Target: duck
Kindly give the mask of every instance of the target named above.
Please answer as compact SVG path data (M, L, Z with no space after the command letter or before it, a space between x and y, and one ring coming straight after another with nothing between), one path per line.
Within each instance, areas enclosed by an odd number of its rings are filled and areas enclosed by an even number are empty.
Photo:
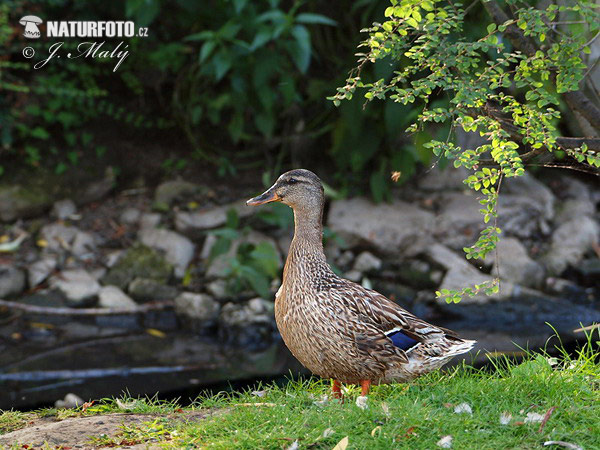
M391 383L406 383L422 375L440 368L453 357L468 352L477 341L460 338L455 332L429 323L419 318L378 292L338 276L327 263L323 245L323 214L325 199L323 184L316 174L306 169L295 169L282 174L271 187L261 194L247 201L247 205L254 206L275 202L280 202L292 208L294 215L294 232L283 271L282 283L275 297L274 311L277 327L285 344L297 360L315 375L332 380L332 395L342 400L342 383L360 385L362 398L366 399L372 385Z

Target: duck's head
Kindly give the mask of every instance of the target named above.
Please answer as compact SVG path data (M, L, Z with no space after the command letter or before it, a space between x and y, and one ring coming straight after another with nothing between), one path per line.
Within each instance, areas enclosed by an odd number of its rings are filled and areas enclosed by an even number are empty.
M277 180L274 185L262 194L247 201L247 205L254 206L272 202L281 202L295 209L302 208L319 208L322 204L324 196L324 191L321 181L317 175L310 171L305 169L295 169L282 174Z

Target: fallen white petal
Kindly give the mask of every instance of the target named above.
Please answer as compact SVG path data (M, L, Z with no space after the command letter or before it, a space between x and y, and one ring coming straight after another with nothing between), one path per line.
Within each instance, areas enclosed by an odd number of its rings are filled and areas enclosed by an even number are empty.
M452 446L453 437L450 435L445 435L447 436L443 436L436 444L438 447L445 448L451 448Z
M543 421L544 417L544 415L533 412L529 412L524 420L525 423L538 423Z
M356 406L363 410L367 408L367 397L365 396L358 396L356 400Z
M507 425L511 422L512 418L512 414L508 412L504 412L500 415L500 419L499 420L501 425Z
M287 450L297 450L299 449L299 445L298 440L295 440L288 448L287 446Z
M326 438L334 434L335 432L332 428L328 428L323 431L322 436L324 438Z
M454 413L461 414L459 413L463 413L472 414L472 410L470 405L464 402L454 407Z
M390 417L391 413L390 415L389 405L388 407L387 403L382 403L381 405L383 412L386 416L386 417Z
M259 397L265 397L267 392L266 390L263 390L259 391L253 391L250 393L254 396Z
M327 395L323 395L320 401L314 401L313 404L319 406L323 406L327 404L329 402L328 397Z
M583 448L575 444L563 441L547 441L542 445L546 446L555 445L567 448L574 450L583 450Z

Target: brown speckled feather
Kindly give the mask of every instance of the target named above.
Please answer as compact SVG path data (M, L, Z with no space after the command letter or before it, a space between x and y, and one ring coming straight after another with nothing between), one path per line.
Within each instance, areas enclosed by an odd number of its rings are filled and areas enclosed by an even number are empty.
M285 343L297 359L315 374L348 383L357 383L364 379L375 383L410 380L422 374L441 367L453 356L467 352L475 342L458 338L455 333L425 322L378 293L336 275L327 264L322 245L322 225L323 193L320 181L313 173L305 170L295 170L282 175L274 186L257 199L273 194L294 209L295 235L290 247L284 270L283 283L276 296L275 315L277 324ZM396 346L388 334L399 332L417 342L403 350Z

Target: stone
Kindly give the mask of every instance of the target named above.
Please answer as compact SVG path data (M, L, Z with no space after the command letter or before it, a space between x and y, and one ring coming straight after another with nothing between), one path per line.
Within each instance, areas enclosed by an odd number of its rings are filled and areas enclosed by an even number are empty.
M263 242L267 242L271 244L276 251L278 268L282 266L283 262L281 255L277 249L276 241L270 237L253 230L232 241L229 249L227 253L220 255L211 261L205 274L207 278L221 278L225 277L230 266L229 262L237 253L238 247L244 243L256 245ZM200 255L206 259L210 256L212 248L218 239L213 235L209 235L205 241Z
M254 209L246 205L244 200L233 203L199 211L190 212L184 211L177 211L175 214L175 226L177 231L185 233L190 233L219 227L225 224L227 219L227 211L234 210L237 214L239 218L244 218L254 214Z
M183 277L188 266L194 256L195 246L189 239L173 231L163 229L147 228L141 230L139 234L139 238L142 243L147 246L164 252L167 261L173 265L175 276L179 278Z
M543 213L543 218L550 221L554 215L555 198L551 190L544 184L539 181L527 173L519 177L505 178L502 185L502 192L500 198L505 194L513 195L527 199L529 205L538 205Z
M550 274L555 275L559 275L570 265L574 266L579 263L587 251L592 249L594 245L598 243L598 236L600 232L600 227L595 220L587 216L582 216L567 221L554 231L549 251L542 258L542 263L545 264Z
M11 265L0 265L0 299L19 294L25 289L25 275L23 271Z
M64 220L69 218L75 214L77 209L75 203L70 199L65 199L57 201L53 204L53 206L51 211L51 215L61 220Z
M156 228L161 222L163 216L159 213L145 213L141 216L139 224L141 229L152 228Z
M89 257L93 257L96 250L97 244L97 240L96 236L91 233L83 231L78 231L75 235L72 242L71 247L71 253L76 256L80 257L80 258L85 256Z
M80 205L98 201L104 197L112 190L115 185L116 179L116 173L112 167L106 167L103 178L92 182L82 188L75 191L77 195L75 199L76 203Z
M346 250L338 257L336 261L339 266L349 266L352 262L353 261L355 256L353 252L349 250Z
M80 397L73 393L67 393L63 400L58 400L54 403L56 408L64 408L71 409L76 408L83 405L84 401Z
M80 230L74 226L69 226L62 223L51 223L53 224L48 224L42 227L40 231L40 239L47 241L47 249L55 251L70 249L73 241L76 235Z
M27 270L28 272L28 281L31 288L35 287L47 279L50 274L54 271L57 265L57 261L54 257L46 256L30 265Z
M100 290L100 284L86 271L82 269L74 269L72 270L64 270L59 275L55 276L50 279L50 285L62 292L71 306L80 306L90 299L97 296Z
M165 257L155 250L149 247L140 244L136 244L128 249L110 270L102 280L103 284L108 285L115 285L124 290L134 278L140 278L151 279L161 284L165 284L171 276L173 271L172 265L166 261Z
M491 273L495 277L499 270L501 279L507 280L520 285L530 287L540 287L544 279L545 272L543 266L530 258L525 248L518 239L509 237L501 237L497 245L497 250L499 261L494 261ZM496 252L493 252L489 255L495 259Z
M570 198L561 203L557 209L557 213L554 222L557 227L571 220L584 216L592 217L595 213L596 209L594 203L588 198L583 197L581 198Z
M134 225L138 223L140 219L141 215L141 211L139 209L128 207L120 214L119 219L120 223L130 225Z
M354 262L354 270L364 273L374 271L380 270L382 266L382 261L371 253L369 252L361 252Z
M344 276L347 279L354 282L359 283L360 283L363 276L363 275L360 271L356 270L349 270L351 271L346 272Z
M162 301L173 300L178 294L177 289L173 287L156 281L157 280L142 278L136 278L129 284L128 289L129 294L137 301L145 302L156 301Z
M0 221L11 222L19 218L25 218L32 217L48 209L51 205L53 200L48 192L40 188L30 188L18 185L11 184L7 185L0 185Z
M105 255L104 261L104 265L108 268L111 268L116 265L121 258L125 253L125 251L123 250L115 250Z
M469 175L468 171L463 167L456 168L448 167L441 169L437 166L425 173L423 177L419 179L418 184L419 188L429 191L436 191L445 192L453 190L460 191L465 190L466 186L463 182Z
M206 187L182 180L173 180L171 181L163 182L156 188L154 200L157 203L169 206L174 202L184 200L191 197L199 195L207 191Z
M178 315L185 316L196 321L202 322L205 325L210 325L215 323L219 315L220 309L220 305L210 296L205 294L188 292L184 292L175 297L175 310Z
M375 204L364 198L354 198L334 201L331 205L328 217L328 226L350 244L357 243L367 244L382 254L412 256L417 254L426 247L434 228L435 218L433 214L408 203L398 201L388 204Z
M445 268L446 272L438 289L459 290L493 280L490 275L483 273L478 270L464 259L445 246L436 243L427 248L426 253L429 258L434 262ZM477 294L472 297L463 297L461 303L469 304L472 303L485 303L495 300L507 299L516 294L515 287L511 282L502 282L500 292L490 296L483 294Z
M221 299L228 297L227 288L227 284L225 280L217 279L207 284L206 289L212 296L216 298Z
M269 343L272 339L275 328L274 319L272 314L273 308L273 304L263 299L254 299L242 304L232 303L228 303L224 305L219 316L219 335L223 341L245 347L259 347Z
M98 306L106 308L117 309L135 309L137 306L136 302L127 295L119 288L115 286L103 286L100 290L98 296L99 297Z

